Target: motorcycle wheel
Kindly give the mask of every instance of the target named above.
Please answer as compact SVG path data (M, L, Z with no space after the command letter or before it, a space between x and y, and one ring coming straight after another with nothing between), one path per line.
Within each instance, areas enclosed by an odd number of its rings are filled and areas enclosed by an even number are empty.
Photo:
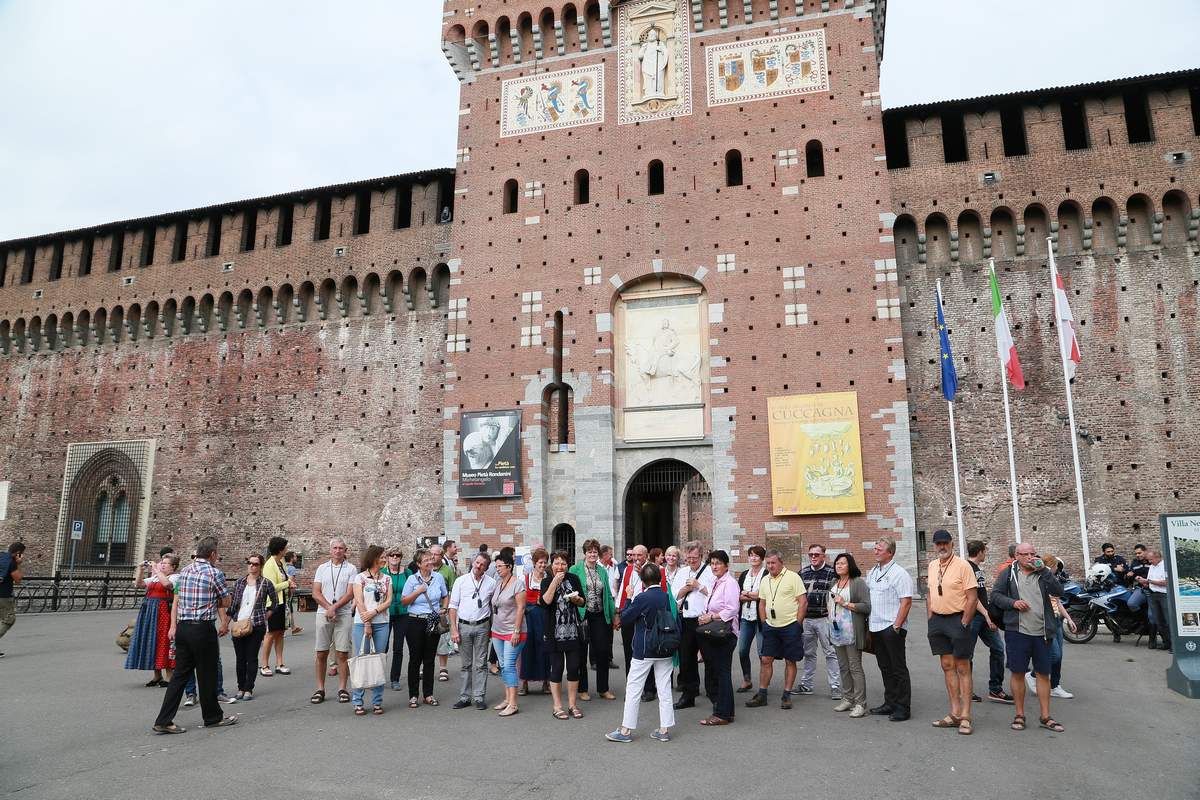
M1076 632L1072 633L1069 628L1064 628L1063 632L1065 640L1074 644L1086 643L1095 637L1098 627L1098 622L1094 615L1084 612L1068 611L1076 625Z

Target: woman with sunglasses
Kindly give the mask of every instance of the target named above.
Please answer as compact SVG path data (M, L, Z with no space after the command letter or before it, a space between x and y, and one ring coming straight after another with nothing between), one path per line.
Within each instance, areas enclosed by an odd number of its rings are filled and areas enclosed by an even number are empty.
M281 606L274 583L262 576L264 557L259 554L252 554L245 560L246 574L237 580L232 591L230 607L234 622L233 629L235 634L233 640L236 659L236 672L238 688L236 699L240 701L252 701L255 682L258 672L258 654L267 631L267 610L268 600L272 608ZM249 621L250 631L241 636L235 635Z
M389 621L391 636L391 649L392 655L389 673L390 688L394 691L401 691L400 677L403 661L404 641L408 610L402 601L403 589L406 581L414 572L404 566L403 553L399 548L390 548L386 555L387 563L382 572L390 578L392 585L392 599L389 611Z

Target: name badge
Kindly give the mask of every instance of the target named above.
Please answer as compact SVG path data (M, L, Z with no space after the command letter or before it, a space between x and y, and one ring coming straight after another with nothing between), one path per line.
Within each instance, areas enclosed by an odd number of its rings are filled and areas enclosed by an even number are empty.
M481 599L477 599L477 608L481 610L483 606L482 605L482 601Z

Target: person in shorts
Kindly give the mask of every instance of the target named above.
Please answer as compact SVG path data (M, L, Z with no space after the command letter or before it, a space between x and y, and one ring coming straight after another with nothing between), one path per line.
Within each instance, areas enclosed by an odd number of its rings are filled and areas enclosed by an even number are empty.
M767 574L763 577L759 589L759 618L764 623L761 631L759 690L745 705L749 707L759 707L767 705L768 688L773 676L774 659L785 660L785 687L795 686L798 662L804 659L803 622L807 608L807 592L802 578L796 573L785 568L781 551L773 549L767 552L766 559ZM785 688L781 701L781 709L792 709L791 693Z
M315 669L317 688L309 701L315 705L325 700L325 671L331 648L334 652L338 665L338 702L349 703L352 697L347 689L348 657L351 645L352 616L354 611L351 583L358 570L346 560L347 547L344 539L336 538L330 542L330 560L318 567L313 580L312 595L320 607L316 615L315 631L316 643Z
M943 528L934 532L932 541L938 557L930 563L927 571L928 599L927 607L928 637L932 654L939 657L949 700L949 714L931 724L937 728L957 728L960 734L967 735L972 733L971 705L972 701L971 662L975 641L971 623L977 610L978 583L970 563L954 554L951 534Z

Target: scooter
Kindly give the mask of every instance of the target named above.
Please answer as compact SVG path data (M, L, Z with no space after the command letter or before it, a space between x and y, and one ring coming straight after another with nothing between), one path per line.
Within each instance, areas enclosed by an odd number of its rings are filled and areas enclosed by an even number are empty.
M1147 614L1144 607L1136 610L1130 609L1128 604L1133 593L1131 589L1122 585L1113 577L1111 568L1103 564L1095 564L1088 571L1087 582L1082 591L1074 594L1065 591L1064 604L1076 626L1076 631L1064 630L1064 639L1076 644L1086 643L1094 638L1102 621L1112 633L1115 641L1119 641L1122 635L1140 634L1145 630L1147 623Z

